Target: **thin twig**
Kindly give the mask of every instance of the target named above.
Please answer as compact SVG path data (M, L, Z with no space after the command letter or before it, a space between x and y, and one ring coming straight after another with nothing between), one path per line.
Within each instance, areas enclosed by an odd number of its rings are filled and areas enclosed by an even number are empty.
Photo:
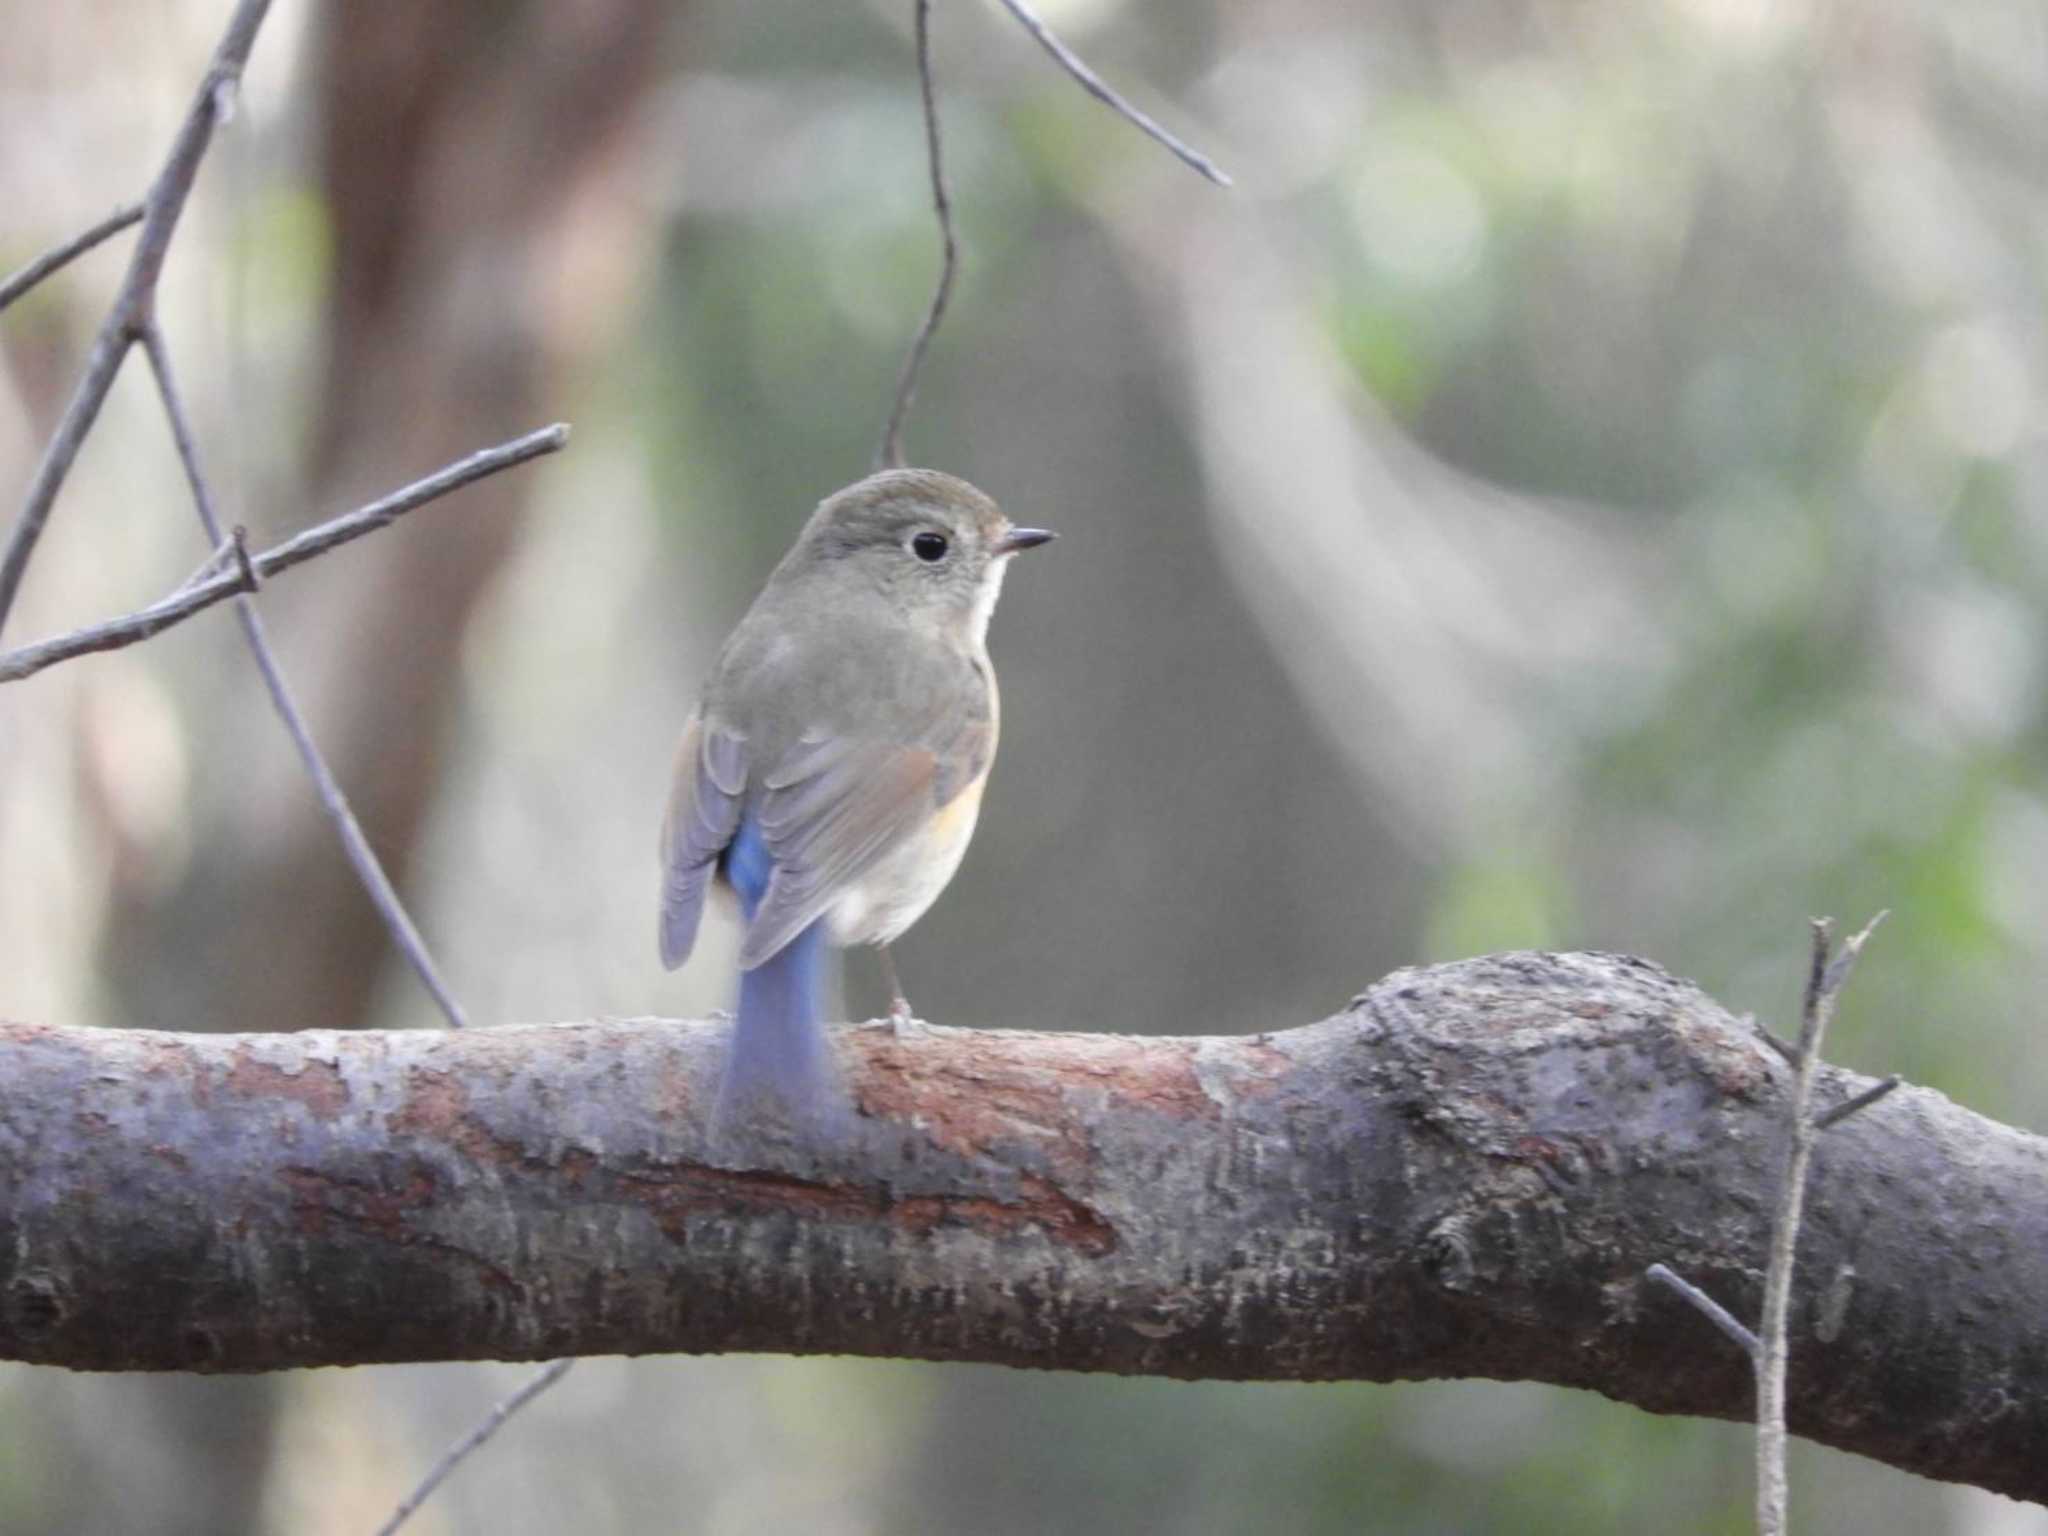
M1111 88L1038 17L1025 0L1001 0L1014 17L1085 90L1170 151L1184 163L1219 186L1230 186L1233 180L1215 162L1186 143Z
M1810 1111L1813 1084L1820 1064L1822 1045L1841 987L1845 984L1864 945L1887 914L1881 911L1830 960L1832 924L1823 918L1813 921L1811 957L1788 1111L1789 1146L1773 1226L1756 1368L1757 1403L1756 1490L1759 1536L1783 1536L1787 1514L1785 1395L1789 1349L1788 1330L1791 1285L1808 1169L1820 1128Z
M891 409L875 459L875 469L901 467L904 462L900 438L924 356L947 307L957 268L957 248L950 200L944 174L929 30L930 0L915 0L915 40L933 205L941 237L942 259L937 282L928 308L902 365Z
M89 654L102 653L139 643L238 593L255 590L254 585L244 582L238 568L218 568L146 607L123 616L0 653L0 684L22 680L57 664Z
M375 1536L393 1536L456 1467L460 1462L497 1432L510 1417L562 1378L575 1363L572 1357L553 1361L513 1394L495 1406L477 1426L448 1449L436 1464L379 1529Z
M0 312L49 276L120 231L140 221L144 214L144 205L137 202L124 205L81 233L32 261L0 282Z
M302 532L254 559L259 577L267 578L371 531L382 528L408 512L495 473L563 448L570 438L570 427L565 423L557 423L491 448L477 451L430 475L359 509Z
M1745 1351L1753 1366L1759 1357L1760 1345L1757 1335L1704 1292L1660 1262L1646 1269L1646 1277L1666 1286L1688 1301Z
M1902 1085L1902 1077L1892 1074L1850 1099L1818 1116L1815 1121L1816 1130L1827 1130L1877 1103Z
M106 652L136 644L274 576L393 522L397 518L488 475L562 448L570 437L567 424L556 424L471 455L378 500L317 525L265 551L245 556L249 578L244 580L231 539L225 540L185 584L141 610L0 654L0 685L21 679L78 656Z
M902 365L888 418L874 458L874 469L900 467L905 462L900 439L923 361L945 311L957 273L958 251L943 163L930 36L931 0L914 0L914 29L932 199L941 239L942 261L933 295ZM1024 0L1002 0L1016 19L1083 88L1216 184L1229 187L1232 179L1207 157L1184 142L1110 87L1044 23Z
M52 436L0 560L0 631L4 628L36 544L81 445L96 418L127 351L153 318L157 283L169 245L219 116L231 104L232 86L246 62L270 0L240 0L162 168L145 198L144 222L121 287L96 336L84 372Z
M426 947L364 835L338 783L324 759L270 649L260 616L247 593L235 598L238 617L257 668L342 843L344 851L395 943L454 1029L467 1026L466 1015L439 974ZM224 537L160 329L152 317L140 337L153 372L198 514L216 547Z

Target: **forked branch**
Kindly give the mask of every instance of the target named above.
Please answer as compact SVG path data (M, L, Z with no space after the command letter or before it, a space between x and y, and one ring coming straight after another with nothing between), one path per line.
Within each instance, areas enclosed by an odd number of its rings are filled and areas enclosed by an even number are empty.
M1788 1515L1786 1402L1791 1295L1810 1164L1819 1135L1887 1097L1901 1084L1897 1075L1879 1081L1821 1115L1812 1111L1813 1088L1821 1066L1822 1045L1839 997L1867 941L1888 914L1881 911L1834 953L1830 919L1814 919L1800 1031L1789 1051L1774 1038L1770 1041L1789 1062L1794 1076L1785 1102L1785 1164L1777 1186L1760 1330L1754 1334L1704 1292L1659 1262L1648 1267L1647 1277L1676 1291L1743 1348L1756 1378L1756 1521L1760 1536L1783 1536Z
M240 0L162 167L145 200L142 227L124 281L95 338L84 373L55 429L0 558L0 633L4 628L29 562L58 494L129 350L154 318L157 284L167 251L215 128L232 101L232 89L246 63L270 0Z
M914 35L933 208L941 239L941 264L934 291L901 367L874 465L878 469L903 466L902 431L926 354L945 312L958 267L958 249L942 154L942 132L937 107L930 34L931 0L914 0ZM1230 186L1231 178L1207 156L1200 153L1117 93L1045 24L1024 0L1003 0L1004 5L1059 65L1089 93L1217 185Z
M74 657L120 649L147 639L239 593L253 591L260 583L387 525L402 516L485 477L563 448L569 438L569 427L556 424L470 455L369 504L321 523L259 553L246 555L246 570L230 557L237 540L224 538L207 564L190 580L145 609L0 653L0 683L17 681Z

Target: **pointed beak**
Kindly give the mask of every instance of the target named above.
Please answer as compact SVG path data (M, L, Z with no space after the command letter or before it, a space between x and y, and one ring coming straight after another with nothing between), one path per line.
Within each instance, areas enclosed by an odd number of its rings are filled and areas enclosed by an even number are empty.
M994 552L999 556L1007 556L1051 542L1059 536L1054 531L1032 528L1013 528L995 543Z

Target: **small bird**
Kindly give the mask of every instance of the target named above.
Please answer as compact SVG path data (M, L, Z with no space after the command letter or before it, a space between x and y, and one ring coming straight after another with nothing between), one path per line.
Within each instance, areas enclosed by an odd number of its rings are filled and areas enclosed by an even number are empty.
M985 638L1011 555L1053 540L1053 532L1013 526L991 498L961 479L928 469L886 469L823 500L719 653L700 702L684 731L662 836L661 958L673 970L691 954L708 888L715 880L736 895L745 924L738 1008L713 1123L722 1130L776 1118L798 1129L823 1127L845 1109L821 1022L824 946L880 945L897 1017L909 1014L885 949L927 910L957 870L971 837L998 736L998 693Z

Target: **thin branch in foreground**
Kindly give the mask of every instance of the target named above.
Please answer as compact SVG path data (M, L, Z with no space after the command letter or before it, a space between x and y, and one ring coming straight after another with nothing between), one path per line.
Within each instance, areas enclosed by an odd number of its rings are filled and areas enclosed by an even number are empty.
M269 647L262 622L251 598L245 593L235 596L237 614L257 668L342 843L346 855L395 943L453 1028L466 1028L467 1017L443 979L356 819L339 784L324 759ZM160 327L151 318L140 333L200 520L217 547L223 534Z
M239 567L219 563L227 552L223 547L192 580L151 605L118 618L77 629L51 639L0 652L0 684L22 680L59 663L86 655L111 651L139 643L236 594L255 590L254 582L245 582Z
M186 583L142 610L0 653L0 684L16 681L78 656L115 650L141 642L239 593L254 591L261 582L385 526L406 514L489 475L563 448L571 429L558 423L471 455L369 504L314 526L265 551L247 556L248 576L244 579L230 541L224 540Z
M123 205L96 224L30 262L0 282L0 312L44 280L77 258L143 218L145 205L138 202Z
M1786 1109L1790 1142L1774 1220L1756 1364L1757 1408L1756 1476L1757 1523L1760 1536L1784 1536L1788 1509L1785 1410L1790 1292L1810 1159L1820 1129L1810 1111L1813 1085L1820 1063L1822 1044L1838 998L1866 942L1888 914L1882 910L1830 960L1832 925L1826 918L1813 920L1811 956L1791 1091Z
M873 466L878 470L903 466L901 433L924 357L945 311L956 275L958 255L949 196L944 173L929 32L931 0L915 0L915 38L929 171L934 209L941 237L942 257L938 279L928 308L902 365L891 409Z
M1797 1042L1788 1044L1750 1020L1751 1026L1793 1066L1793 1082L1787 1104L1789 1144L1772 1227L1761 1330L1755 1334L1706 1294L1660 1263L1650 1265L1645 1275L1677 1292L1743 1348L1752 1366L1756 1391L1756 1522L1761 1536L1784 1536L1787 1514L1785 1407L1791 1282L1812 1149L1821 1132L1880 1101L1901 1085L1897 1074L1817 1116L1811 1112L1812 1089L1821 1061L1821 1047L1839 995L1866 943L1889 913L1881 910L1831 958L1832 922L1813 919L1809 969Z
M1089 93L1174 154L1187 165L1219 186L1232 186L1232 178L1210 158L1193 148L1114 90L1043 22L1024 0L1000 0L1003 5L1061 67Z
M550 1363L513 1394L496 1405L476 1427L450 1447L436 1464L379 1529L376 1536L393 1536L465 1458L495 1434L510 1417L561 1379L574 1364L574 1358L563 1358Z
M1817 1117L1815 1123L1816 1130L1827 1130L1870 1107L1880 1101L1902 1085L1902 1078L1897 1074L1891 1074L1876 1084Z
M923 360L945 312L957 272L958 251L942 157L942 134L938 116L930 35L930 0L914 0L914 29L932 199L941 238L942 260L933 296L905 357L873 467L877 470L904 465L901 436ZM1213 162L1121 96L1061 40L1023 0L1001 0L1017 20L1082 87L1217 185L1230 186L1232 179Z
M1645 1273L1648 1278L1667 1287L1690 1303L1744 1350L1754 1364L1760 1353L1760 1342L1755 1334L1711 1297L1660 1262L1650 1265Z
M157 285L165 256L220 114L230 98L221 86L239 77L268 8L269 0L240 0L162 167L146 197L143 227L121 287L97 333L84 372L52 436L0 558L0 632L4 628L28 564L58 494L132 344L153 317Z

